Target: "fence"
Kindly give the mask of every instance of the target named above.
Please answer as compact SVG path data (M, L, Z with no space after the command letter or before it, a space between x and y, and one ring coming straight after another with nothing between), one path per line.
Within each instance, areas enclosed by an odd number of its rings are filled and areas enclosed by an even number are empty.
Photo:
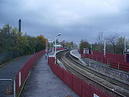
M12 97L16 97L15 86L15 81L12 79L0 79L1 86L0 91L1 94L0 97L5 97L7 95L13 95L10 97L14 96ZM5 83L6 81L6 85L1 83ZM4 94L3 92L4 90Z
M59 50L64 50L64 48L56 48L57 52Z
M100 52L93 51L93 53L91 54L81 54L81 57L84 58L88 58L101 62L105 64L110 64L111 66L111 67L119 69L126 71L129 71L129 62L128 64L125 60L125 56L124 55L116 54L106 53L105 57L104 54Z
M64 81L64 83L65 83L74 91L81 97L114 97L108 94L108 93L103 91L103 90L98 88L93 85L90 84L85 81L82 80L75 75L72 74L59 66L60 65L55 64L55 60L54 57L49 57L48 59L48 63L51 69L60 79Z
M45 51L41 51L39 52L34 54L24 65L19 71L19 73L18 71L15 78L16 88L16 95L19 96L22 89L29 75L29 73L33 66L37 61L39 58L40 57L44 54L45 54Z

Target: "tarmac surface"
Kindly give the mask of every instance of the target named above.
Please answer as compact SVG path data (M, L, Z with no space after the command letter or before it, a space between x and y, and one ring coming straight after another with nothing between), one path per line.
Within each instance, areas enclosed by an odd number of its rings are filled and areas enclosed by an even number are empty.
M80 97L76 95L68 86L64 84L64 82L59 79L51 70L48 64L47 63L47 59L43 56L35 66L33 67L32 72L28 80L20 97Z
M0 79L14 79L14 78L16 74L20 69L23 65L31 56L21 56L23 57L18 57L18 58L11 60L13 61L8 62L1 67L0 68ZM12 87L9 85L12 85L12 82L10 81L0 81L0 97L12 97L12 95L7 95L6 96L5 91L8 87Z

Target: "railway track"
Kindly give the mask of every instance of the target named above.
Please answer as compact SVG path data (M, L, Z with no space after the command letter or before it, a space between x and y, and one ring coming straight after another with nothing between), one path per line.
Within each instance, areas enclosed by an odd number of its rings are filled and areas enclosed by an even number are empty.
M80 61L69 54L69 51L64 51L57 55L57 57L65 66L68 70L76 75L80 78L89 82L89 83L94 85L102 89L106 92L109 92L107 93L114 96L112 97L116 96L114 97L129 97L129 85L125 83L123 83L117 80L104 75L104 74L99 73L91 69L86 66L82 65L82 63Z

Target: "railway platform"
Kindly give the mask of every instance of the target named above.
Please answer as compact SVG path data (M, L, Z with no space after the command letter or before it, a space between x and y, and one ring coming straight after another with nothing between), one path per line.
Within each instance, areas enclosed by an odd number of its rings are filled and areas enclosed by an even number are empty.
M77 56L75 57L81 58L81 56L76 48L75 50L73 50L70 52L71 54Z
M32 72L27 82L26 81L26 85L22 93L21 97L78 97L69 87L65 85L63 81L62 81L52 72L47 63L47 60L45 56L44 55L34 67L32 70Z

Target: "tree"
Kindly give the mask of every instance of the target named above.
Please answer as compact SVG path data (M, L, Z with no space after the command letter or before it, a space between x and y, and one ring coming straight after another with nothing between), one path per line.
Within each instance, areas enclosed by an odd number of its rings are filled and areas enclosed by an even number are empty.
M33 54L35 52L37 52L41 50L45 49L46 43L46 38L43 36L42 35L35 37L30 36L26 34L23 35L23 33L18 31L17 28L13 27L8 24L6 25L5 25L1 28L0 29L0 54L3 53L1 54L5 53L3 54L8 56L6 57L8 58L4 58L4 61L15 57L24 55ZM0 59L0 63L2 63L1 61Z
M88 42L83 40L80 41L80 46L79 46L81 51L82 50L85 48L90 48L90 46Z
M36 51L38 51L44 49L45 49L46 44L47 40L44 36L40 35L41 36L37 36L36 39L37 39L36 46Z
M74 44L73 42L65 42L65 47L71 49L73 48Z
M123 37L119 37L116 42L116 53L121 54L123 54L124 50L124 42L125 38Z
M14 52L12 53L16 56L27 54L31 54L35 52L40 50L45 49L46 40L43 35L42 37L41 35L36 37L28 36L27 34L23 35L23 33L18 31L17 28L13 27L11 27L11 26L7 24L8 25L4 25L0 30L0 52Z
M116 53L116 47L118 36L118 34L113 34L115 35L109 35L111 36L107 37L107 41L110 45L111 47L112 45L113 51L112 53Z
M104 38L103 34L105 34L103 32L99 32L97 38L97 43L99 44L103 44Z
M103 50L104 38L104 33L103 32L99 32L97 37L97 41L94 45L93 43L93 50L98 50L96 51L102 52Z

